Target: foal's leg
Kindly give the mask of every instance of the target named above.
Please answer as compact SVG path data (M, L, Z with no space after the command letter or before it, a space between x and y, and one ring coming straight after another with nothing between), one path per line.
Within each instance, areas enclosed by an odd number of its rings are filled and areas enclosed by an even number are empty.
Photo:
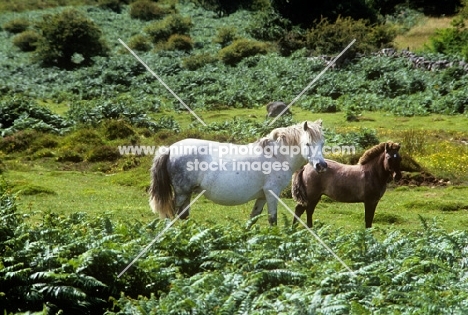
M295 208L295 214L293 218L293 225L297 224L297 218L300 218L303 213L305 212L306 208L306 206L299 204L297 204Z
M251 213L250 216L252 218L261 214L263 210L263 208L266 202L266 199L257 199L254 205Z
M307 210L306 214L307 216L307 225L310 229L311 228L313 224L312 221L313 214L315 210L316 206L320 200L321 196L321 195L317 197L319 198L312 199L308 201L307 207L306 211Z
M369 201L365 202L365 222L366 228L371 228L372 226L374 216L376 207L378 203L378 201Z

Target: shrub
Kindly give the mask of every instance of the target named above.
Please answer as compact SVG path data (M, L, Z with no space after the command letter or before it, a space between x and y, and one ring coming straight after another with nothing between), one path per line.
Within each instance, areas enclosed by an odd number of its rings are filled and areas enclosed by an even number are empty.
M273 7L281 16L291 21L293 25L298 25L304 28L308 28L315 24L317 20L324 18L334 20L340 17L349 17L355 20L361 19L370 21L374 23L377 21L377 11L370 7L375 1L350 0L346 1L338 0L331 0L314 2L313 7L311 7L311 2L304 0L272 0L271 2Z
M231 26L226 26L228 27L222 27L217 30L217 35L213 38L213 42L221 45L221 47L225 47L232 43L234 40L238 39L237 30L236 28Z
M286 33L283 37L279 39L278 43L279 51L282 56L290 56L293 52L301 49L306 47L306 40L302 30L297 28Z
M22 18L17 18L19 19L14 19L2 25L2 28L6 31L13 34L17 34L25 31L30 26L30 22L26 19Z
M36 138L38 134L29 129L28 131L20 131L10 135L0 138L0 150L9 153L17 152L27 150L30 145Z
M111 161L111 162L117 160L120 156L120 154L117 148L118 147L112 146L104 145L102 146L98 146L91 150L88 155L86 159L86 160L90 162Z
M354 38L356 41L348 50L346 55L353 57L358 53L367 53L378 50L381 46L392 47L391 40L396 35L389 30L385 30L384 26L377 26L374 28L367 26L365 20L360 20L356 21L350 18L344 18L338 17L334 23L330 23L328 19L324 18L313 28L307 32L306 37L307 47L312 50L314 54L335 54L341 52Z
M33 30L27 30L25 31L20 33L16 35L13 39L13 44L21 50L21 51L28 52L36 50L37 44L40 38L40 34L37 32Z
M140 0L133 2L130 6L129 15L130 13L131 18L143 20L147 21L161 18L165 14L165 10L161 8L158 4L148 0Z
M260 40L269 41L274 41L284 37L287 32L291 29L291 22L284 18L274 11L268 11L266 12L260 12L256 14L253 18L253 22L248 25L247 30L253 37Z
M164 46L166 50L176 50L189 51L193 49L194 43L193 45L193 40L188 36L186 35L174 34L169 37L169 38L167 42Z
M98 7L102 9L107 9L112 11L116 13L121 13L123 4L128 4L128 1L112 0L99 0L98 3Z
M174 14L167 17L161 21L154 22L146 27L144 30L150 37L153 43L158 43L167 41L172 34L187 34L192 26L192 22L190 17L184 17L178 14Z
M448 28L436 30L435 34L429 38L430 43L429 47L431 51L438 53L442 53L447 55L452 54L464 57L466 60L468 57L468 29L452 27Z
M63 142L64 146L74 147L78 148L80 144L84 144L92 146L100 146L104 144L104 143L100 135L94 130L86 128L81 128L66 136Z
M104 123L104 127L105 133L106 138L110 140L120 139L124 139L129 137L135 135L135 131L128 122L127 122L123 120L119 119L117 120L109 120Z
M84 159L81 153L77 152L74 148L65 147L67 148L60 148L57 153L56 161L59 162L69 162L78 163L83 161Z
M70 9L54 15L45 15L42 20L38 25L42 34L41 40L39 40L35 59L47 65L55 65L65 68L72 68L77 65L74 61L74 56L79 55L83 60L81 64L86 65L91 63L91 57L96 56L105 56L108 52L108 47L101 37L102 33L98 26L79 11Z
M147 51L151 50L152 46L147 36L141 34L137 34L137 35L132 36L129 41L128 45L132 50L143 51Z
M268 54L268 47L266 43L245 39L240 39L235 41L230 45L224 48L219 51L219 58L225 63L229 65L235 65L243 59L247 57L254 56L260 54Z
M183 67L189 70L193 71L203 67L204 66L208 64L213 63L217 61L217 58L213 56L208 53L203 53L196 55L192 55L184 59L183 60Z

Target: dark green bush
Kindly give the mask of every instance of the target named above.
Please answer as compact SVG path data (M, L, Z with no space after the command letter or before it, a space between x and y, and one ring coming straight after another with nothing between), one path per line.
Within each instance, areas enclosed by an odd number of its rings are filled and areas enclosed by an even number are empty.
M282 56L290 56L293 52L301 49L306 47L306 41L304 33L301 29L296 28L286 33L283 37L279 39L278 44L279 51Z
M147 26L144 30L150 37L153 43L158 43L167 41L172 34L179 34L186 35L190 30L192 26L192 22L190 17L184 17L178 14L174 14L167 17L161 21L157 21Z
M215 37L213 38L213 42L221 45L221 47L225 47L231 44L234 40L238 39L237 30L235 27L231 26L226 26L219 28Z
M135 130L132 127L129 123L123 120L119 119L117 120L113 119L111 120L105 121L104 125L105 135L107 139L112 140L119 139L123 139L127 138L136 134Z
M132 50L143 51L147 51L151 50L152 46L147 36L140 34L139 34L132 36L129 40L128 45Z
M468 59L468 29L453 27L448 28L436 30L435 34L429 38L431 51L438 53L442 53L448 55L452 54L458 56Z
M341 17L345 18L349 17L355 20L361 19L371 21L372 23L376 22L378 16L377 12L379 8L375 9L371 6L376 2L374 1L350 0L346 1L338 0L319 1L312 3L307 0L272 0L271 2L273 7L281 16L289 20L295 25L299 25L304 28L308 28L314 25L316 21L323 18L327 19L334 20L341 16Z
M265 43L247 39L241 39L234 41L231 45L227 46L219 51L219 58L225 63L229 65L235 65L243 59L247 57L254 56L260 54L268 54L268 45Z
M123 0L125 1L117 0L99 0L98 3L98 7L102 9L105 9L110 10L116 13L121 13L123 4L128 4L129 1Z
M120 158L120 154L117 147L113 146L105 145L101 146L98 146L92 149L88 154L86 158L87 161L92 162L110 161L111 162L116 160Z
M84 60L79 64L87 65L92 62L91 58L95 56L105 56L108 52L108 48L102 37L102 32L98 26L79 11L74 9L69 9L56 14L43 16L43 20L38 25L42 36L38 43L35 60L39 61L46 65L55 65L65 68L72 68L78 65L74 61L74 57L79 56Z
M13 34L17 34L23 32L28 29L30 25L30 21L26 19L22 18L17 18L19 19L14 19L2 25L2 28L6 31Z
M130 8L129 13L132 18L137 19L148 21L154 19L158 19L162 17L166 14L165 10L156 3L149 0L139 0L130 4Z
M390 29L385 29L385 26L380 26L372 27L368 26L364 20L360 20L356 21L350 18L344 18L338 17L334 23L330 23L328 19L324 18L313 28L308 31L306 35L307 46L315 54L336 54L340 52L354 39L357 41L348 49L346 55L352 58L358 53L367 53L376 51L383 46L388 47L392 46L391 41L395 36Z
M204 53L196 55L192 55L184 59L183 60L183 67L189 70L193 71L203 67L204 66L208 64L216 62L218 59L210 54L208 53Z
M27 30L25 31L20 33L16 35L13 39L13 44L21 50L21 51L28 52L36 50L37 44L40 38L40 34L37 32L33 30Z
M263 10L267 10L271 8L270 0L240 0L236 1L228 0L190 0L198 5L202 6L204 9L213 11L217 13L219 17L231 14L241 9L258 11Z
M193 41L190 36L178 34L174 34L169 37L169 38L167 42L164 46L166 51L167 50L175 50L188 51L192 50L194 45Z
M269 41L273 41L278 40L286 35L291 28L291 22L288 20L282 17L274 11L260 11L253 17L253 21L248 25L247 30L253 37L259 40Z

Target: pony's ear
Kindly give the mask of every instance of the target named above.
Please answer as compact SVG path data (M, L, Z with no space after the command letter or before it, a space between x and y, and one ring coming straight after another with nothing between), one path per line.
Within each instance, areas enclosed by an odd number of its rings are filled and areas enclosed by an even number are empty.
M390 148L389 142L386 142L385 145L385 151L388 151Z
M319 119L315 121L316 122L313 122L321 127L322 127L322 119Z
M306 131L308 130L308 124L306 120L303 124L303 130Z

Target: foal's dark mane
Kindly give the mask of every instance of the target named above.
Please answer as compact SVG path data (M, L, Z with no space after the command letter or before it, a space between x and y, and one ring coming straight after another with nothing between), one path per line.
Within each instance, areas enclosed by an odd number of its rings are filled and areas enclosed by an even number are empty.
M387 142L383 142L367 150L360 158L358 162L358 164L363 165L367 163L377 157L385 151L385 145L389 145L387 146L392 149L398 149L400 144L389 141Z
M366 151L365 152L360 158L358 162L358 164L364 165L378 156L385 150L385 146L386 142L383 142L371 148Z

